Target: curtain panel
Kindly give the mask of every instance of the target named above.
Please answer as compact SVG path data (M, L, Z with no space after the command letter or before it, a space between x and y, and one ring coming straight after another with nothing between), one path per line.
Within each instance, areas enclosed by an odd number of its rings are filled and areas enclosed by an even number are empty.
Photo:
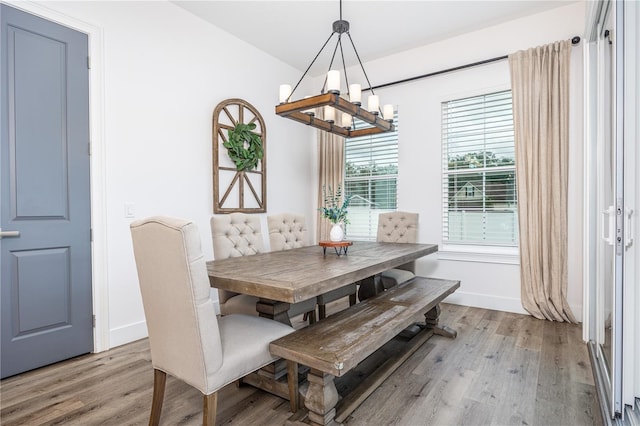
M567 217L569 126L569 75L571 42L566 40L510 54L509 60L513 101L520 249L521 283L521 297L523 308L536 318L577 323L567 302L568 269L567 263L568 231Z
M323 188L330 189L334 192L339 185L343 185L345 152L344 147L344 138L331 133L317 130L319 168L318 203L318 208L324 206L324 199ZM317 217L317 235L318 241L329 240L329 233L332 225L329 220L322 217L318 210Z

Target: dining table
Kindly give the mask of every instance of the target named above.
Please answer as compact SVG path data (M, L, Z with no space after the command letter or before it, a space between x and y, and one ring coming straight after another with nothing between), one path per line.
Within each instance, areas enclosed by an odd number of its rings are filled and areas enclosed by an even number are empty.
M349 247L348 253L339 253L332 250L325 250L319 245L309 246L287 250L261 253L255 255L234 257L206 262L211 286L229 291L256 296L258 300L256 308L260 316L292 325L288 313L290 304L306 300L350 284L367 280L389 269L403 265L438 251L438 244L369 242L365 241L355 241ZM290 399L286 380L287 366L283 359L245 377L243 382L279 396L285 399Z
M242 256L207 262L208 275L212 287L255 296L259 298L256 308L260 316L291 324L287 312L290 304L306 300L376 275L386 270L400 266L438 251L437 244L397 243L354 241L347 253L339 255L331 250L326 251L320 246L309 246L288 250L262 253L249 256Z

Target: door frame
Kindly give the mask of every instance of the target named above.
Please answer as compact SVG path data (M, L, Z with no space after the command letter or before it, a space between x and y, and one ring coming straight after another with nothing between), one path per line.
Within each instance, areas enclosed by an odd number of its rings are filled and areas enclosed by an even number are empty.
M95 319L93 352L100 352L110 349L108 313L108 290L106 196L104 121L103 35L103 29L35 3L12 0L1 0L7 5L86 34L88 35L90 64L89 81L89 124L91 153L90 158L90 193L92 242L91 246L92 274L93 313Z
M618 283L616 289L615 321L618 325L613 346L617 351L613 356L613 372L616 385L614 390L610 386L612 378L597 361L599 348L596 343L598 316L591 308L599 303L594 277L596 250L589 236L599 237L594 225L599 219L593 216L595 199L588 191L596 187L594 168L596 160L594 145L594 130L586 119L585 182L589 182L585 189L585 241L590 241L591 245L585 245L583 255L585 263L583 339L588 342L603 418L607 423L616 412L623 420L640 395L640 328L637 321L640 316L640 290L637 286L640 268L640 252L638 248L638 201L640 197L640 188L637 177L640 164L640 151L636 146L640 132L640 125L634 120L640 110L638 68L640 64L637 35L640 30L640 8L637 3L618 0L598 0L588 10L586 35L589 55L585 56L585 117L592 120L591 124L601 120L602 112L590 102L598 74L597 64L598 54L594 44L598 21L607 2L615 6L615 29L614 33L616 62L615 73L617 98L615 104L616 114L615 123L616 129L615 140L619 142L619 151L616 160L618 186L615 195L619 209L616 220L616 230L621 242L616 242L616 271Z

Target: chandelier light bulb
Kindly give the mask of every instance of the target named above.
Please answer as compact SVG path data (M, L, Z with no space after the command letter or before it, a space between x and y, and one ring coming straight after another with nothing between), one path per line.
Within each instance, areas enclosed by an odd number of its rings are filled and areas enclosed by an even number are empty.
M279 90L279 102L282 104L288 102L288 99L291 95L292 91L291 86L287 84L281 84Z
M330 70L327 75L327 91L330 93L335 93L339 94L340 92L340 72L337 70Z
M350 114L346 113L343 112L341 118L341 126L345 128L350 128L352 125L352 118Z
M368 100L368 110L372 113L376 115L379 114L379 96L377 95L369 95Z
M350 84L349 87L349 96L350 102L354 103L356 105L360 106L362 97L361 90L361 85L359 84Z
M384 119L389 121L393 121L394 115L394 109L392 104L385 104L383 107L383 117Z
M335 109L330 106L325 106L324 109L324 120L330 123L334 123L335 121Z

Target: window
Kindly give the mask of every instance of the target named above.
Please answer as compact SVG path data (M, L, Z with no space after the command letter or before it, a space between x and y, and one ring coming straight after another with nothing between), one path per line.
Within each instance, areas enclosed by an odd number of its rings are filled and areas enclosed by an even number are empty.
M518 233L514 138L511 90L445 102L442 105L443 181L443 244L464 244L490 246L518 247Z
M397 179L398 167L397 112L394 116L395 131L379 134L345 139L345 195L352 197L349 209L349 224L346 229L348 238L352 240L376 240L378 215L385 212L395 211L397 207ZM356 121L356 128L363 127L363 123Z

